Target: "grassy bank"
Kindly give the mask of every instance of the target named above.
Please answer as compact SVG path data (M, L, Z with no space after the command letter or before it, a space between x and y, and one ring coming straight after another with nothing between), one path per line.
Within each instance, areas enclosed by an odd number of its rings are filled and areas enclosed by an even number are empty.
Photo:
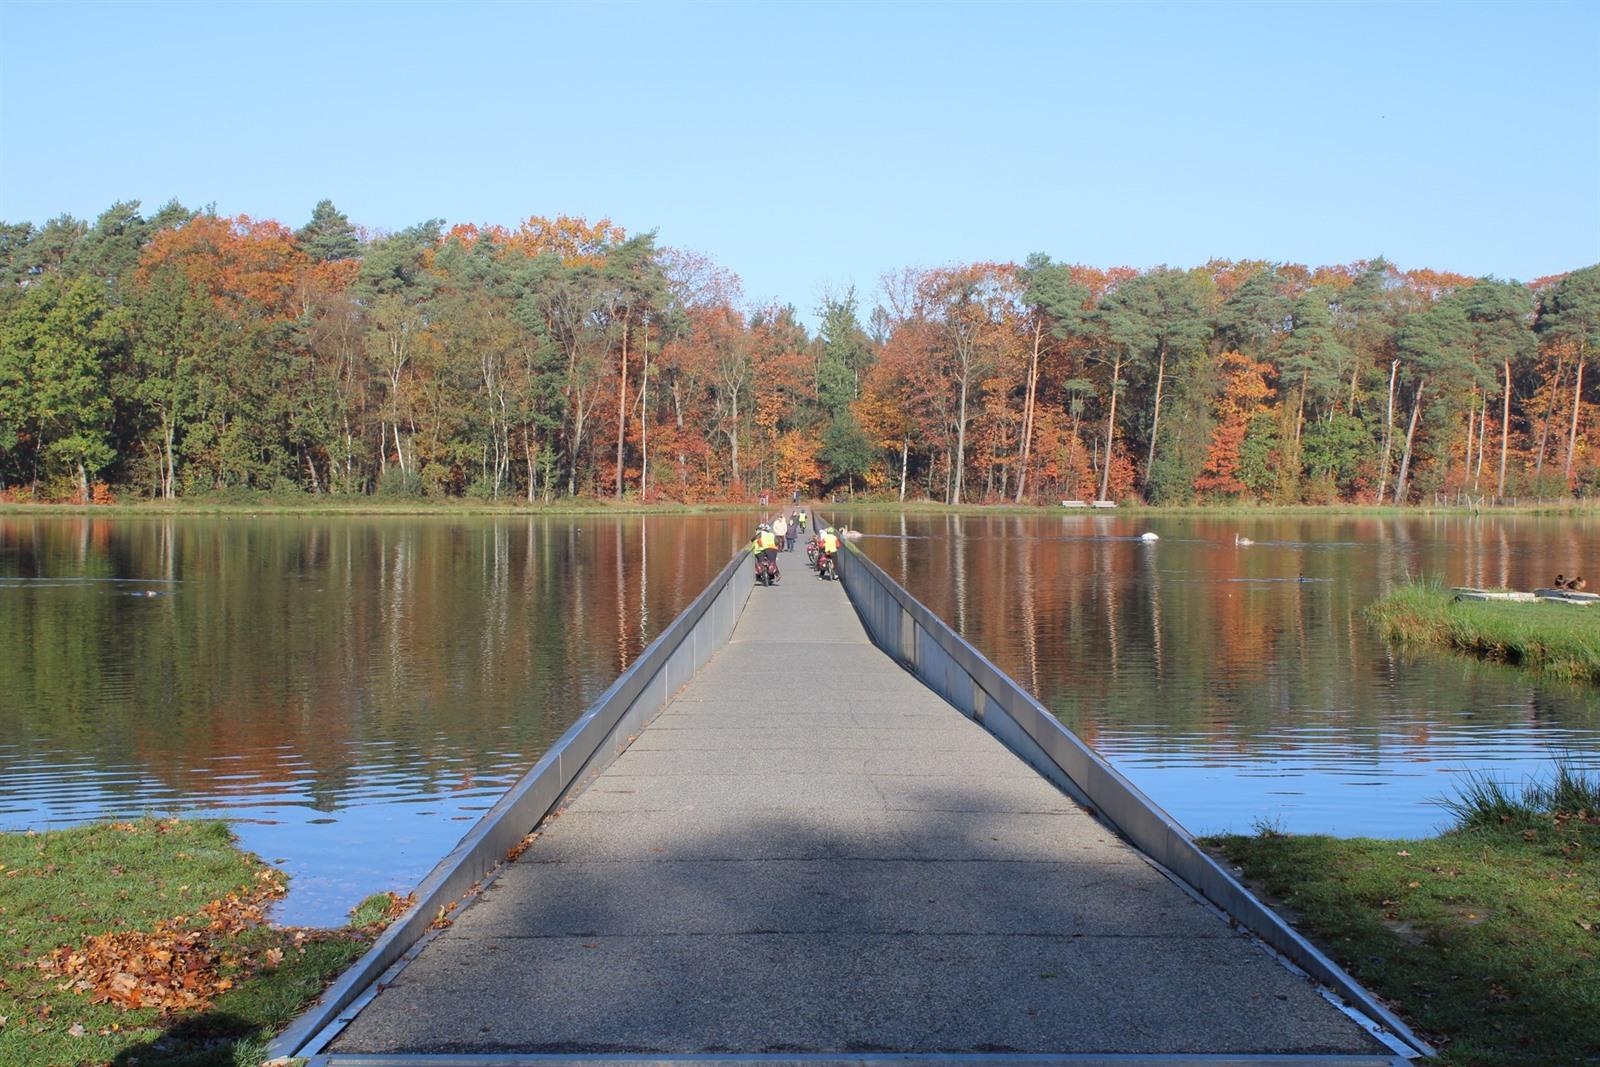
M217 822L145 820L44 832L0 834L0 1063L65 1065L110 1063L185 1067L258 1064L269 1038L361 952L383 922L392 897L376 896L358 908L349 927L336 931L293 930L264 925L262 910L285 891L281 873L235 847L227 827Z
M1478 779L1456 805L1464 820L1452 831L1427 840L1399 841L1263 834L1212 838L1205 843L1220 853L1315 942L1440 1049L1443 1062L1468 1067L1498 1065L1565 1065L1600 1062L1600 818L1600 782L1568 779L1571 794L1563 800L1554 787L1544 787L1545 796L1525 796ZM1588 806L1564 811L1567 802Z
M1581 608L1565 604L1468 601L1453 601L1448 591L1436 585L1409 582L1367 607L1366 614L1387 640L1409 645L1445 648L1485 659L1531 667L1561 679L1600 684L1600 607Z

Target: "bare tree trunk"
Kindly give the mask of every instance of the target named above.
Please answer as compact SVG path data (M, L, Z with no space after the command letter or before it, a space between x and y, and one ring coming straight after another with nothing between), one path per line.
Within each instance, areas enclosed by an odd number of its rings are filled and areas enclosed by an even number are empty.
M740 474L738 448L739 428L738 395L736 389L732 395L732 413L733 427L729 436L730 442L733 481L740 482Z
M1478 440L1479 444L1475 471L1473 473L1473 492L1479 491L1487 447L1488 419L1488 401L1486 390L1479 414Z
M1406 490L1410 463L1412 456L1414 435L1422 405L1426 381L1425 376L1419 383L1406 437L1406 443L1395 487L1395 501L1401 504L1405 502Z
M522 457L528 465L528 503L533 504L534 483L539 478L534 478L533 469L533 442L523 434L522 443Z
M1511 395L1511 369L1507 358L1504 363L1505 386L1503 400L1502 425L1502 437L1497 490L1497 498L1504 498L1505 488L1507 468L1509 424L1509 410Z
M624 318L619 383L618 421L615 478L616 488L615 495L618 500L622 499L624 492L624 467L625 420L628 408L627 398L628 340L629 334L628 321Z
M1393 360L1391 366L1391 373L1389 381L1384 437L1382 468L1377 503L1382 504L1388 485L1389 464L1391 459L1394 402L1397 374L1400 360Z
M648 318L644 324L644 329L640 399L640 430L641 454L640 496L642 501L647 495L647 485L649 470L648 455L648 384L649 362Z
M1542 469L1546 453L1547 444L1556 395L1556 387L1564 369L1564 351L1558 347L1558 359L1556 371L1551 381L1551 387L1548 393L1546 410L1542 418L1542 426L1535 473L1536 482L1542 475Z
M1480 408L1477 389L1475 385L1472 391L1468 414L1468 432L1463 481L1463 492L1467 489L1473 477L1474 439L1478 432L1477 428L1479 419ZM1479 449L1480 455L1482 450L1480 444Z
M1581 392L1585 366L1584 354L1580 350L1577 367L1572 414L1565 468L1565 475L1570 487L1573 467L1580 410Z
M1036 321L1035 334L1030 364L1023 424L1023 435L1021 448L1019 474L1016 488L1015 501L1021 503L1024 491L1029 460L1031 453L1031 440L1033 427L1040 347L1042 339L1042 321Z
M1159 428L1159 420L1164 381L1165 348L1163 344L1160 350L1158 364L1158 375L1155 392L1151 435L1148 452L1145 479L1147 486L1150 481Z
M967 424L967 414L968 376L964 371L962 376L959 402L956 451L953 458L954 466L952 489L949 502L956 505L960 504L964 481L965 439Z
M1110 464L1113 446L1117 397L1117 385L1120 374L1121 355L1115 356L1111 384L1111 396L1107 423L1106 446L1103 465L1101 469L1101 485L1098 499L1107 500Z
M904 436L902 441L901 462L901 472L899 494L899 502L904 503L906 490L908 455L908 447L909 441L908 436Z
M1294 440L1296 448L1296 454L1298 455L1302 435L1304 404L1308 381L1308 371L1303 371L1297 405L1297 411Z

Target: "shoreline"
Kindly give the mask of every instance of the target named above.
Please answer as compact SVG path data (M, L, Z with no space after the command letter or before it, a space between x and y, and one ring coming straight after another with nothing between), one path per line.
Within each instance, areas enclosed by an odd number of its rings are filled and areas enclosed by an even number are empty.
M266 909L285 892L286 875L239 846L227 824L216 820L143 818L51 830L0 832L0 887L4 887L0 944L6 982L0 984L0 1063L138 1063L143 1067L172 1063L193 1067L262 1061L271 1038L359 955L406 902L387 893L370 896L354 909L346 925L333 929L282 927L267 922Z
M1244 505L1171 505L1124 504L1114 509L1068 509L1060 506L1003 503L950 505L934 501L854 500L772 505L764 508L757 502L659 502L582 498L543 503L416 499L388 501L373 497L285 499L266 497L259 499L181 499L170 501L144 500L99 504L23 502L0 502L0 517L95 516L423 516L442 515L468 517L740 514L767 512L779 507L804 506L838 511L921 515L1116 516L1147 518L1400 518L1422 516L1600 518L1600 501L1547 502L1476 507L1461 505L1420 505L1408 506L1349 504Z

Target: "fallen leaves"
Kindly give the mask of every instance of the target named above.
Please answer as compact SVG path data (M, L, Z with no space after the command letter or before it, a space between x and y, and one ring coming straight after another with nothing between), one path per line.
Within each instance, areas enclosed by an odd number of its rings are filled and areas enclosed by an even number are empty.
M266 872L248 894L229 894L206 904L193 916L181 915L158 923L150 931L126 930L90 936L78 947L59 947L37 962L41 970L68 980L57 988L91 995L94 1002L112 1004L124 1009L155 1008L165 1012L204 1010L214 998L232 988L234 981L223 971L250 963L229 950L225 941L242 930L262 924L266 906L285 891L275 872ZM267 952L268 965L275 966L283 959L281 949Z

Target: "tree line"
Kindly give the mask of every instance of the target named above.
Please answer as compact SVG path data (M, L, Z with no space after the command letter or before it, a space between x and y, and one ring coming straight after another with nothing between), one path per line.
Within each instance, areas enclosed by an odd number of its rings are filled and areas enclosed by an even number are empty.
M423 223L398 232L365 232L325 200L302 228L168 205L147 215L136 201L115 204L92 223L65 215L44 224L0 224L0 491L9 499L96 499L260 492L544 500L584 495L655 500L740 500L762 491L842 492L960 502L1138 498L1159 504L1236 501L1405 503L1444 494L1489 498L1600 495L1600 457L1589 444L1598 401L1592 364L1600 347L1600 265L1526 283L1396 267L1382 259L1318 268L1258 261L1214 261L1193 269L1090 268L1035 255L1025 261L904 270L886 277L869 310L854 290L824 295L810 330L792 306L749 304L729 270L604 220L534 216L513 227Z

